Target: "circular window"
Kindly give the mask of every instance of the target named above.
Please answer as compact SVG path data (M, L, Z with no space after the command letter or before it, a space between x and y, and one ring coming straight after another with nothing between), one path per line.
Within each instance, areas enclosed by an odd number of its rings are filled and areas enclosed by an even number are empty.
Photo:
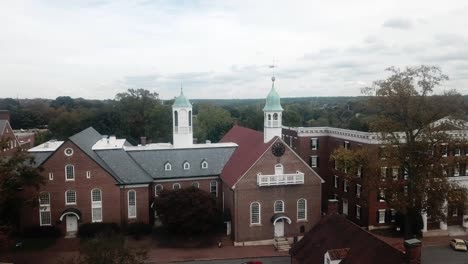
M73 155L73 149L71 148L66 148L64 152L65 154L65 155L69 156Z

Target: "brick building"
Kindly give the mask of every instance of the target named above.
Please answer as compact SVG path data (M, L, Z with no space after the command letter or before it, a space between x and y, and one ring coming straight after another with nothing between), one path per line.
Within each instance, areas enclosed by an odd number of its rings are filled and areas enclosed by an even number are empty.
M234 125L219 143L193 144L192 106L182 92L175 100L172 109L173 121L173 144L167 143L146 144L146 139L142 138L141 144L133 146L123 139L102 135L92 128L88 128L64 141L50 141L29 150L36 158L37 166L42 166L46 183L38 193L39 208L28 208L22 226L55 225L71 236L76 233L81 223L100 222L113 222L123 225L133 222L153 223L158 216L151 203L163 189L199 188L211 193L217 200L218 205L230 218L226 220L226 231L238 245L251 244L272 244L278 237L291 239L307 231L319 220L321 213L320 204L322 179L296 154L281 140L282 114L280 99L273 85L267 98L265 108L264 133Z
M5 156L11 155L16 149L20 147L20 143L15 135L13 130L10 124L10 115L9 111L5 110L0 110L0 142L4 142L6 145L1 148L0 149L0 155Z
M368 176L369 172L359 169L354 177L352 182L348 180L347 172L339 170L330 156L337 148L345 148L349 149L366 148L371 156L378 157L383 144L378 133L365 132L331 127L284 127L282 133L283 140L324 179L325 183L323 187L322 198L322 209L326 210L328 199L335 199L339 201L339 212L347 216L347 218L359 225L371 229L386 228L394 226L396 211L388 207L382 196L381 190L367 190L363 188L362 178ZM446 222L431 222L427 215L423 214L424 227L422 231L427 235L446 235L448 227ZM458 212L459 210L448 205L447 210L448 224L459 227L464 234L468 224L462 219L467 217ZM434 126L445 125L447 133L456 137L462 137L467 135L463 127L447 118L434 122ZM462 166L456 168L452 168L447 171L450 180L455 181L464 186L468 186L468 167ZM462 155L468 156L468 148L452 145L442 144L441 151L445 151L444 157L448 160L454 157ZM397 167L388 166L381 168L382 173L390 175L396 180L407 180L404 171ZM401 133L401 138L406 137Z

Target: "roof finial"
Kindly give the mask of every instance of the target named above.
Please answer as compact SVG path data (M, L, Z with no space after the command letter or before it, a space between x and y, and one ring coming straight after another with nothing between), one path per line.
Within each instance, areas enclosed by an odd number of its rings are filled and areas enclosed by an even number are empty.
M181 91L181 95L183 95L183 86L181 81L181 86L180 87Z
M275 76L274 72L274 68L278 67L275 65L274 58L273 60L273 64L268 66L270 67L268 68L272 69L272 78L271 76L272 84L272 88L274 88Z

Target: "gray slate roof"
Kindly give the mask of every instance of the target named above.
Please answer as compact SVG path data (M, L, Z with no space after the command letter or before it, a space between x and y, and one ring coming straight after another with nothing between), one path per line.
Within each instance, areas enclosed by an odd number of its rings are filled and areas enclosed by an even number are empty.
M32 166L34 167L38 167L54 153L53 151L49 151L47 152L30 152L29 155L33 156L35 161L35 164Z
M108 150L96 150L95 152L117 176L123 183L132 183L130 184L145 183L152 182L152 178L131 158L125 150L121 149L110 149Z
M8 122L7 120L0 120L0 136L3 135L4 130Z
M210 148L176 149L149 150L133 151L126 151L153 179L155 179L209 176L220 175L223 168L235 150L235 147L214 147ZM169 172L164 170L166 162L171 162L172 169ZM186 160L190 163L190 170L183 170L183 164ZM208 169L201 169L201 164L205 159L208 163Z

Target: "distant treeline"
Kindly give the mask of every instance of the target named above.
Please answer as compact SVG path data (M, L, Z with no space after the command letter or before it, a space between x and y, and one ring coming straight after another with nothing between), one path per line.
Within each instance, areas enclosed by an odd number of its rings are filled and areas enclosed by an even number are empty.
M102 134L115 135L122 138L127 138L132 144L137 144L141 136L145 136L154 142L170 142L172 138L172 116L171 112L172 100L160 100L158 94L142 89L130 89L126 92L117 94L114 100L93 100L60 96L53 100L45 99L14 99L10 98L0 99L0 109L9 110L11 114L11 124L14 129L49 128L50 133L40 141L52 138L59 139L64 139L88 127L92 126ZM283 124L287 126L329 126L353 129L363 131L369 131L370 120L377 114L369 106L366 102L366 97L305 97L301 98L283 98L281 102L284 109L283 116ZM265 99L222 99L216 100L201 99L192 101L194 117L194 133L199 142L206 140L217 142L231 127L234 123L257 130L263 130L263 113L262 109L265 103Z

